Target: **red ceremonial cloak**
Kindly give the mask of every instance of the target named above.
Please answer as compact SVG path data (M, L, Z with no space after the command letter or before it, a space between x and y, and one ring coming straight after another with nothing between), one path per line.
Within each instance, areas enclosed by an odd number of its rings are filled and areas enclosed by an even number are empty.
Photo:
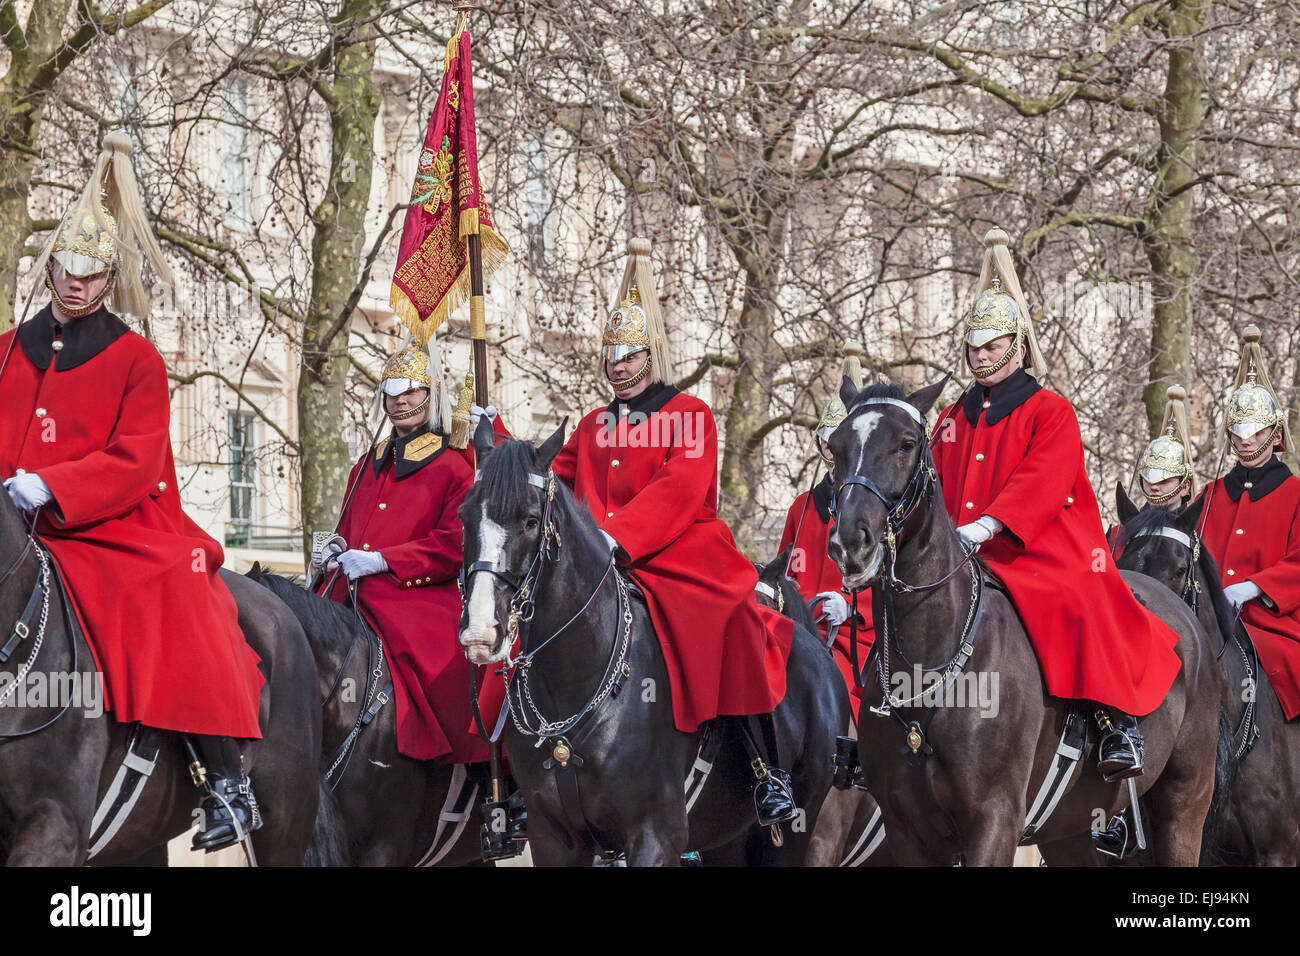
M981 546L979 554L986 567L1004 583L1022 619L1036 653L1048 693L1059 698L1092 700L1135 716L1150 714L1163 700L1181 664L1174 651L1178 636L1137 601L1115 566L1103 532L1099 508L1085 470L1081 436L1074 410L1067 400L1041 387L1022 370L993 388L973 387L960 407L947 408L931 443L948 511L959 526L987 514L1003 523L1005 529Z
M414 759L464 763L487 760L487 746L472 730L470 683L472 667L460 646L457 634L461 603L457 582L461 566L463 530L457 512L473 481L473 472L460 453L444 454L446 436L433 433L426 426L406 436L384 438L354 465L347 488L354 489L338 528L350 548L381 552L391 570L357 579L357 604L382 641L396 692L398 751ZM347 578L338 572L327 596L343 604L348 600Z
M1275 457L1261 468L1249 470L1239 465L1203 493L1211 496L1202 541L1218 562L1224 587L1251 580L1264 592L1262 597L1244 603L1240 613L1258 650L1260 659L1289 721L1300 714L1300 481Z
M54 497L42 510L36 530L55 558L104 678L106 704L118 720L189 733L252 738L261 737L258 721L259 693L264 679L238 625L236 602L217 575L224 559L223 548L187 517L181 507L169 433L170 405L166 367L156 348L104 308L57 329L49 306L23 325L0 382L0 473L6 478L21 470L40 475ZM0 356L8 351L15 331L0 336ZM57 330L64 348L52 350Z
M804 602L812 601L820 593L828 591L841 592L843 587L842 574L827 553L828 538L833 523L828 508L832 492L829 475L817 485L812 493L802 493L789 509L778 552L783 552L788 545L795 543L790 559L789 575L796 583ZM857 685L852 665L849 621L839 627L832 649L833 656L845 680L855 721L859 710L861 690ZM864 667L874 636L871 607L871 593L868 588L858 594L858 667ZM824 621L819 625L824 642L828 632L828 625Z
M784 696L793 623L775 610L757 605L754 589L759 577L752 564L737 550L730 528L717 517L717 433L712 412L703 401L656 382L629 404L618 402L584 416L551 468L591 510L598 523L631 557L631 577L644 594L668 667L677 729L689 733L714 716L770 713Z

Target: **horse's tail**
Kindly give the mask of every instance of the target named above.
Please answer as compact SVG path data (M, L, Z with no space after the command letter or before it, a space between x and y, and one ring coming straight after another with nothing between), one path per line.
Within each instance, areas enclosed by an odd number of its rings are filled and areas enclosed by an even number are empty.
M1222 865L1220 846L1224 822L1224 812L1236 780L1238 769L1238 761L1234 752L1234 732L1226 711L1221 708L1216 753L1213 795L1203 828L1200 859L1200 865Z
M342 812L332 791L322 780L319 784L319 807L311 840L303 865L317 867L352 866L349 840Z

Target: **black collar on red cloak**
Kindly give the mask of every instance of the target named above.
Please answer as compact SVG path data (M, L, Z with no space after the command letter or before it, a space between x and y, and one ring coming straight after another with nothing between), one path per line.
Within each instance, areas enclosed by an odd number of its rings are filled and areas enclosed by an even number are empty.
M51 304L47 304L38 314L19 327L19 339L25 355L41 371L48 369L53 358L56 371L65 371L83 364L98 355L130 329L119 317L102 306L95 312L64 324L55 321ZM56 353L52 347L57 333L64 347Z
M659 410L679 392L677 387L656 381L652 383L643 391L626 402L617 398L607 407L616 423L626 407L629 413L636 412L648 415Z
M392 459L395 464L394 478L400 479L418 471L438 457L448 446L449 437L446 433L434 432L427 422L404 436L398 436L394 430L375 447L372 461L373 475L378 478L386 461Z
M1023 369L1018 369L1005 380L991 387L976 386L970 389L963 401L963 410L969 423L973 426L977 424L981 412L985 413L986 425L995 425L1024 403L1043 386ZM985 402L989 403L988 408L983 407Z
M830 523L830 507L832 496L832 488L831 477L828 473L813 489L812 495L813 503L822 522L828 524Z
M1224 477L1224 487L1232 501L1238 501L1244 491L1249 490L1250 501L1257 501L1278 488L1291 474L1289 469L1274 453L1266 463L1254 469L1250 469L1239 463Z

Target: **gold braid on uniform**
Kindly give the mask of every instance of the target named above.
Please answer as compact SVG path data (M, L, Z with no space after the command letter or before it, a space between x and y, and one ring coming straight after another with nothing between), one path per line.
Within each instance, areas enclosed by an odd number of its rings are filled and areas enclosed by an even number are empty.
M1000 359L992 365L984 368L976 369L972 367L972 371L976 378L982 379L994 374L1003 368L1019 351L1021 347L1021 333L1017 332L1008 348Z
M108 278L102 290L88 302L80 306L72 306L65 303L58 292L52 276L53 262L47 259L45 274L45 284L50 293L55 305L62 314L69 318L79 318L91 314L99 309L101 305L113 289L116 277L116 270L110 270Z
M610 384L616 392L625 390L638 384L647 377L651 370L651 359L648 353L646 361L640 370L625 380L618 381L610 380Z
M388 416L393 422L405 420L418 414L429 406L432 393L432 390L427 390L426 398L416 406L403 412L389 412Z

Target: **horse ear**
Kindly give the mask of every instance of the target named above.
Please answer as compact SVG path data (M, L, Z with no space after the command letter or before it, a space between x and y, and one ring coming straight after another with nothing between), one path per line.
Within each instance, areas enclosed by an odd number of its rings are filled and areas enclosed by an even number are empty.
M1129 497L1124 488L1122 482L1116 481L1116 503L1118 516L1121 524L1125 524L1139 513L1139 509Z
M1198 525L1206 502L1206 497L1203 493L1177 513L1176 519L1181 530L1190 531Z
M906 401L918 409L923 417L927 414L952 377L949 373L941 381L933 385L925 387L907 396Z
M254 562L245 575L255 581L260 583L261 575L263 570L259 560Z
M566 416L555 432L538 447L535 457L535 464L539 473L543 473L549 470L553 461L564 445L568 417Z
M853 381L848 375L844 375L840 387L839 396L846 410L851 410L859 391Z
M765 566L759 578L766 583L777 585L785 574L794 545L793 541L772 560Z
M481 468L485 459L495 449L495 434L492 422L487 415L483 413L479 420L478 426L475 430L473 438L476 466Z

